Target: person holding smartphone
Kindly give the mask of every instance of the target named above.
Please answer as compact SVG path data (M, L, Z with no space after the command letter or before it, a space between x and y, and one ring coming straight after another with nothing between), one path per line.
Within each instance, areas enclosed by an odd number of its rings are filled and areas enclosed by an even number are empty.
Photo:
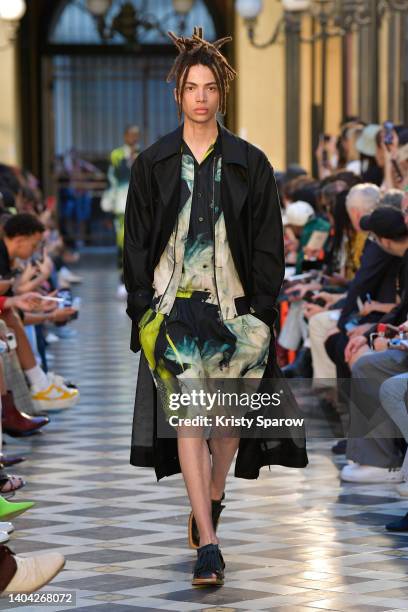
M17 339L17 354L22 368L29 382L31 389L31 397L36 411L41 412L51 409L63 409L71 407L76 404L79 399L79 393L77 389L68 388L65 384L49 380L46 374L37 363L24 329L24 324L39 323L50 320L55 322L68 319L76 312L72 309L68 309L64 312L56 310L53 303L51 312L44 311L39 313L29 312L24 316L24 323L16 308L9 308L2 313L1 317L8 327L12 329ZM0 242L0 278L8 278L15 276L16 260L29 261L42 241L45 229L44 225L33 215L26 213L22 213L9 217L4 225L3 231L4 235ZM12 298L16 290L14 282L5 287L5 297ZM26 291L39 286L28 279ZM3 403L11 402L10 398L5 397Z

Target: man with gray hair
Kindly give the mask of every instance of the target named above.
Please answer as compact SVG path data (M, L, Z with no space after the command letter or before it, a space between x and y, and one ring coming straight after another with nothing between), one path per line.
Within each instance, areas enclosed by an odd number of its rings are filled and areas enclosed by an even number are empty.
M348 289L347 296L340 315L337 325L339 332L328 337L325 343L326 350L330 358L336 366L337 378L342 379L349 378L351 374L349 366L345 359L344 353L349 342L354 336L363 334L376 322L382 317L382 313L373 311L364 316L359 316L358 302L359 298L363 303L370 300L389 304L395 302L397 281L400 264L400 259L386 252L373 240L369 237L366 242L361 259L361 265ZM381 199L381 190L375 185L367 183L357 185L351 189L346 201L346 207L351 223L356 231L361 231L360 222L361 218L370 213L380 205ZM354 322L357 315L358 325Z
M327 337L336 327L336 317L346 322L351 314L357 310L357 297L361 294L364 302L365 296L362 287L366 278L366 272L374 250L383 257L382 251L371 241L366 241L361 260L362 268L359 269L355 278L350 285L341 310L327 310L310 317L309 324L310 342L314 377L316 381L324 379L332 380L336 378L336 365L328 356L325 344ZM369 214L379 205L381 197L381 191L376 185L368 183L355 185L348 194L346 201L347 212L355 233L361 233L360 220L364 215ZM375 269L370 269L370 278L375 273ZM336 339L340 339L340 333L336 333ZM347 345L347 335L344 341ZM365 254L368 249L368 256Z

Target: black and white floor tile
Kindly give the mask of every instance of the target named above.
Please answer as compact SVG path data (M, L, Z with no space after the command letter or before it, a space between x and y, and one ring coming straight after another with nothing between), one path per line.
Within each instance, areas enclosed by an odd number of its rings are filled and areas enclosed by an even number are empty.
M74 609L78 612L127 612L169 610L185 612L190 610L304 612L331 610L353 612L396 612L408 609L408 535L386 534L384 523L406 513L408 502L397 495L392 485L341 485L337 474L343 462L330 455L330 441L309 441L310 466L303 471L276 467L264 470L257 482L229 478L226 505L219 531L227 567L225 586L218 589L192 589L190 582L195 553L187 548L186 527L189 507L180 475L157 482L152 470L129 466L129 451L138 358L128 350L130 326L122 303L115 300L116 278L114 254L85 255L80 269L85 281L76 291L84 299L80 319L74 326L78 335L48 348L56 356L52 368L79 384L82 400L76 408L54 415L45 433L24 441L9 441L8 450L25 452L30 459L12 471L26 476L28 484L15 498L36 500L36 507L16 520L10 545L19 555L58 550L66 556L66 568L43 590L49 592L76 592L76 606L19 606L22 611ZM3 600L0 609L11 609Z

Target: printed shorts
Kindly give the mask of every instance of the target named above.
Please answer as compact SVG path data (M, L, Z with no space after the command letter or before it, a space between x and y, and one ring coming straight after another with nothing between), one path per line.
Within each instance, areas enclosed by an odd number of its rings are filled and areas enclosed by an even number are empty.
M195 291L185 297L178 293L171 311L167 316L151 308L144 314L139 323L139 334L141 346L146 358L159 394L160 403L167 417L172 413L169 407L169 394L185 392L192 388L205 387L214 379L261 379L265 370L269 353L270 331L267 325L252 314L244 314L229 320L221 321L217 305L206 302L207 292ZM185 406L183 416L193 416L197 413L193 406Z

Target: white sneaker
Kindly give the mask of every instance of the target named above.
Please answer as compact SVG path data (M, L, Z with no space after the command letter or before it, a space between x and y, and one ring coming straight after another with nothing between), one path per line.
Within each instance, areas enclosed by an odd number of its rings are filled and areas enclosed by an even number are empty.
M52 332L49 332L46 337L46 342L49 344L56 343L60 341L60 339L57 335Z
M50 384L54 384L61 387L66 387L69 389L73 388L77 388L74 384L72 387L68 385L66 379L65 380L63 376L51 371L47 371L47 377Z
M81 283L83 279L79 276L70 271L67 267L64 266L59 270L58 275L58 280L62 282L73 283L73 284L77 283Z
M366 465L361 465L357 463L353 463L343 467L340 474L342 480L349 482L372 483L400 483L403 479L400 468L383 468Z
M31 389L31 398L33 402L35 412L38 413L46 411L54 411L66 409L73 407L79 401L79 390L69 388L64 385L58 385L52 382L46 389L40 389L33 387Z
M0 531L0 544L3 544L9 541L10 538L8 533L5 531Z
M404 480L402 483L396 486L396 489L400 496L404 497L408 497L408 482ZM0 530L1 528L1 523L0 525Z
M63 568L65 564L65 560L62 554L54 552L30 557L26 557L14 556L17 566L17 570L11 581L4 590L2 594L11 592L22 593L28 593L36 591L50 582Z
M2 532L11 533L14 531L14 527L12 523L10 522L0 522L0 531Z
M120 284L117 289L116 295L117 299L122 300L128 299L127 298L127 292L126 288L124 284Z

